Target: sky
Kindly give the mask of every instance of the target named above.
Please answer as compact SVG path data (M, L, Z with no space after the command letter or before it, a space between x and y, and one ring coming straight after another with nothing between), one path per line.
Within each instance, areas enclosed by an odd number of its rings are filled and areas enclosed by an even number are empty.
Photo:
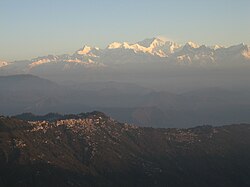
M134 42L149 38L160 36L181 44L190 41L200 44L212 45L217 44L227 46L241 43L250 44L250 0L134 0L0 0L0 60L10 61L27 59L50 54L57 54L72 53L84 45L96 46L102 48L106 47L109 43L116 41L121 42L125 41L130 42Z

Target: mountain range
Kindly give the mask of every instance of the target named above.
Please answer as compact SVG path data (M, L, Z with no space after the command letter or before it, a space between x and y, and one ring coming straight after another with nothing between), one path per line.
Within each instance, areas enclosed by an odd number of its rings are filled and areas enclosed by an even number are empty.
M186 129L164 129L144 128L125 123L120 123L100 112L93 112L68 115L52 114L40 116L29 114L12 117L0 116L0 186L5 187L18 186L22 187L55 186L127 186L188 187L248 187L250 183L249 179L250 173L250 125L244 124L224 126L220 127L202 126Z
M14 115L22 113L29 113L42 114L50 112L57 113L74 113L85 112L93 110L103 111L110 116L122 122L127 122L137 124L141 126L156 127L191 127L202 124L219 125L245 122L246 123L250 122L250 88L230 90L217 87L212 87L192 90L181 93L174 93L166 91L160 91L141 86L134 83L118 82L114 81L108 82L83 82L78 84L68 85L62 85L49 80L32 75L22 75L0 76L0 114L9 115Z
M181 45L174 42L157 38L151 38L135 43L121 42L113 42L103 49L96 47L91 47L86 45L72 54L54 55L43 56L28 60L9 62L0 61L0 72L7 74L8 73L34 73L44 71L47 69L51 69L59 71L68 71L72 70L77 72L79 69L83 70L94 68L106 68L115 67L123 65L146 64L152 64L156 66L157 64L176 65L193 65L197 66L210 65L228 65L250 64L250 51L248 46L242 43L242 44L226 47L216 45L212 46L200 45L188 41L185 45Z

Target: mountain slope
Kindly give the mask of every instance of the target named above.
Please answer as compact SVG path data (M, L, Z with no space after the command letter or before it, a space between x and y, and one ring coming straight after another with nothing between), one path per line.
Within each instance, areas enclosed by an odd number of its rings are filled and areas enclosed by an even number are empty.
M46 79L41 78L33 75L27 74L19 74L21 75L0 76L0 104L1 106L0 113L5 114L11 111L13 115L13 113L19 113L20 110L25 111L29 111L30 109L35 111L40 109L46 106L48 110L48 108L53 107L58 105L64 97L68 95L68 89Z
M36 89L40 91L43 89L49 90L53 88L59 88L59 86L57 84L46 79L41 78L30 74L18 74L20 75L1 76L0 77L0 85L1 89L8 90L21 89L25 90Z
M1 186L176 186L198 187L205 186L231 187L236 186L242 187L250 185L249 179L250 173L250 125L236 125L217 127L206 126L189 129L164 129L142 128L131 125L119 123L99 112L57 117L55 121L50 122L42 121L25 122L14 118L0 117L0 182Z

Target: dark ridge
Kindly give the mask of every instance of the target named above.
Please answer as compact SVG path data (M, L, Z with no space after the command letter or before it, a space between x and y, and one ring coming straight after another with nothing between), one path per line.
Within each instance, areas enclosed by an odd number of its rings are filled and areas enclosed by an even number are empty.
M43 115L37 115L30 113L24 113L20 114L13 116L15 118L27 121L51 121L58 120L64 117L62 116L64 115L61 115L57 113L50 113Z
M25 78L40 78L36 76L31 74L14 74L16 75L12 75L0 76L0 78L10 78L14 79Z
M14 74L16 75L12 75L0 76L0 81L6 81L10 82L10 81L15 83L19 83L21 81L41 81L49 83L50 83L52 82L46 79L41 78L37 76L30 74Z
M58 120L69 119L77 119L81 118L96 117L101 117L106 119L108 118L110 118L103 113L98 111L94 111L92 112L83 113L77 114L66 114L64 115L56 113L50 113L43 115L37 115L30 113L24 113L17 115L11 117L16 118L21 120L30 121L50 121L50 122Z

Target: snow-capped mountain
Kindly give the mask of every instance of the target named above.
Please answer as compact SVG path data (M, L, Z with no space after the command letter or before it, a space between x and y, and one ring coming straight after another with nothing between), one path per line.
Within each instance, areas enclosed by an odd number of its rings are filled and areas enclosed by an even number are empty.
M32 69L40 66L41 65L50 64L61 65L63 64L65 69L67 66L71 66L82 65L86 67L97 66L101 64L94 61L89 57L92 57L88 54L77 54L77 53L73 55L62 55L58 56L50 55L43 57L39 57L31 60L31 62L29 65L29 69Z
M20 71L24 71L28 72L36 70L39 68L45 69L46 67L67 71L65 70L74 69L103 67L116 66L127 64L143 64L148 63L155 64L159 63L176 65L210 65L231 64L250 63L250 50L247 45L243 44L227 47L216 45L210 47L205 45L200 45L193 42L188 42L183 45L178 44L174 42L157 38L152 38L151 39L147 39L135 43L123 42L113 42L103 49L96 47L92 47L85 45L74 53L70 55L65 54L63 55L51 55L35 58L21 63L19 62L15 62L9 63L0 61L0 68L11 70L11 67L15 67L15 71L19 70L17 65L22 64Z
M108 45L107 49L109 50L116 49L129 49L133 51L135 53L146 53L157 56L162 57L166 57L170 54L174 53L177 49L181 48L181 46L173 42L169 41L165 41L158 38L153 38L151 39L146 39L137 43L131 44L130 44L126 42L121 43L115 42L109 45Z

